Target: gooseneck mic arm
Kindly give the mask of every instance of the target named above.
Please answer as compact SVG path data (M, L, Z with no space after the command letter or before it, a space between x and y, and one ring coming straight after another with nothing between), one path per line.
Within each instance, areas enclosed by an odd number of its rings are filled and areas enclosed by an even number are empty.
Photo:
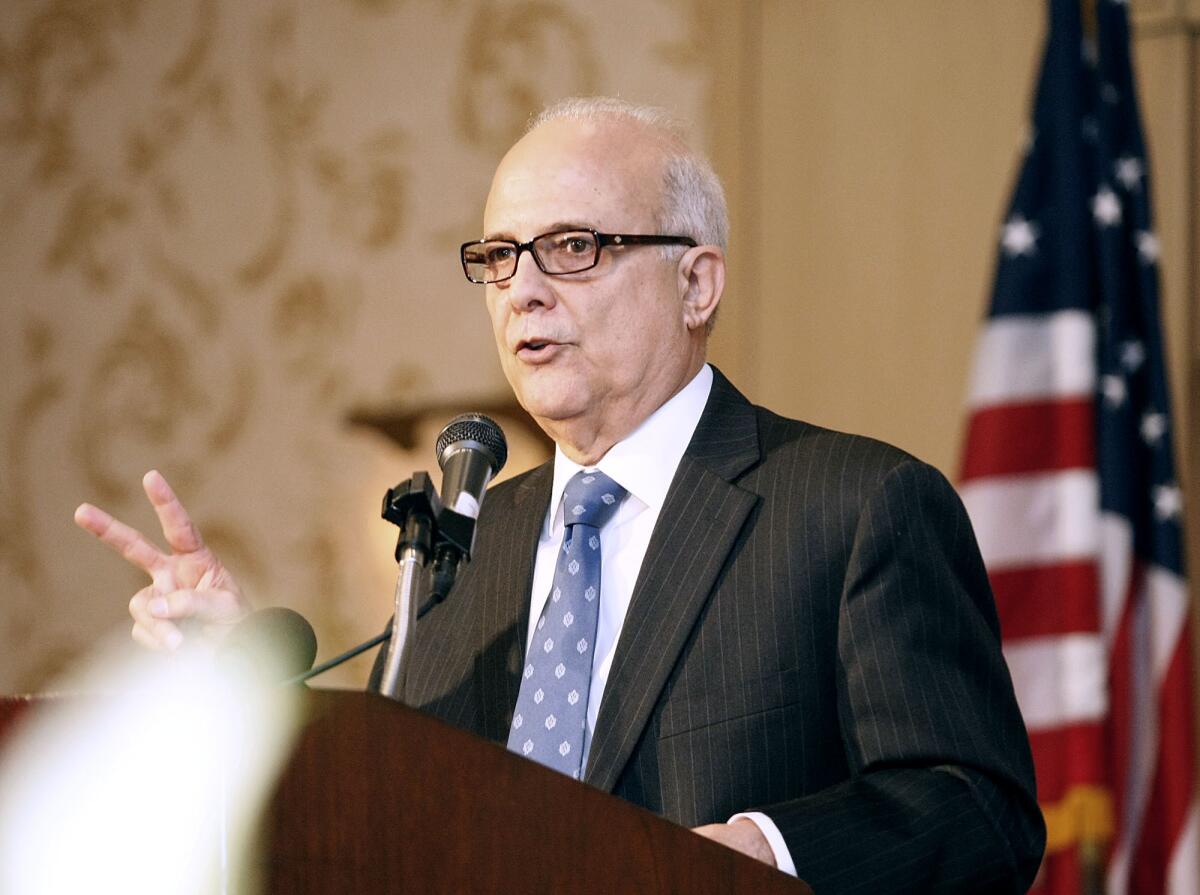
M379 634L360 644L314 667L307 671L296 675L283 682L285 686L303 683L340 665L356 657L362 653L384 642L390 638L392 631L390 626Z
M390 621L388 625L384 631L332 658L315 666L310 670L294 676L284 681L283 686L292 685L306 682L311 679L337 667L367 651L388 641L392 635L392 625ZM418 622L437 602L430 597L417 612Z

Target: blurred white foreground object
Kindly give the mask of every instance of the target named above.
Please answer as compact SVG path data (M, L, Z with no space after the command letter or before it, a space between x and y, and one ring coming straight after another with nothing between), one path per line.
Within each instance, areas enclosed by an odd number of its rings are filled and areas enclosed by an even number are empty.
M27 895L112 892L123 895L246 892L255 885L245 866L261 810L287 753L296 725L296 689L262 685L244 663L222 663L208 651L183 650L165 659L155 654L131 655L123 643L119 661L112 649L59 685L68 694L22 719L0 755L0 892Z

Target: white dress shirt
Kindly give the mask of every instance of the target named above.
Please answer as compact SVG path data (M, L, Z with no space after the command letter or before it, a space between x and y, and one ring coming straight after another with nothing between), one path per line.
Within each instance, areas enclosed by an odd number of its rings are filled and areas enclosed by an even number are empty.
M679 392L646 419L633 433L610 449L590 471L601 470L629 493L600 533L602 562L600 602L582 758L585 768L605 686L640 568L675 472L694 433L710 393L714 374L708 364ZM527 651L549 594L564 533L562 498L566 483L582 468L556 448L551 499L540 535L534 567L527 644ZM745 817L755 822L769 842L779 868L795 876L794 865L778 828L766 815L755 812L737 815L730 821Z

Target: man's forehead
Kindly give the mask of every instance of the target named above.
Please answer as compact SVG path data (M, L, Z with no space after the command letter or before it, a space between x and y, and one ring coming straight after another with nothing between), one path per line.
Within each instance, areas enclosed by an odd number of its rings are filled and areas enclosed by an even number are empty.
M553 122L527 135L513 147L498 167L487 202L484 217L485 232L488 236L502 235L492 231L544 227L560 223L587 225L599 229L629 226L625 222L637 217L638 222L656 209L661 185L661 157L655 147L634 136L623 141L619 127L596 127L595 123Z
M485 210L484 223L490 237L495 229L522 231L531 227L539 233L562 225L592 227L599 229L613 226L622 215L636 215L640 210L636 192L618 179L601 179L583 168L559 171L526 169L516 171L494 182Z

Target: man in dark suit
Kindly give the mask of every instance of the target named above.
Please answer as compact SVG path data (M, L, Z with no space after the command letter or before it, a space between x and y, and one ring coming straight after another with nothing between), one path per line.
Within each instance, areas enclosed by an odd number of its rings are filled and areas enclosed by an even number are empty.
M483 284L504 371L519 400L557 444L555 461L491 489L480 516L475 555L448 598L420 623L405 688L406 700L459 725L564 770L809 881L819 891L1022 891L1033 879L1044 842L1028 746L1000 649L995 611L969 523L953 490L936 471L888 445L787 420L752 405L705 358L707 338L724 284L725 210L716 176L656 113L617 100L569 101L543 114L499 166L485 210L485 239L463 245L467 278ZM131 601L137 639L157 647L178 643L177 619L197 615L220 628L242 616L246 604L160 477L145 480L174 553L168 556L96 508L80 507L78 520L151 573L156 582ZM572 628L585 606L592 615L578 650L585 667L560 712L579 711L579 740L563 739L559 756L543 757L528 730L555 727L553 678L572 680L569 654L541 682L540 652L558 657L542 626ZM599 478L609 508L592 529L574 528L575 488ZM566 560L585 538L595 553L594 586L579 587L579 608L561 613L580 563Z

